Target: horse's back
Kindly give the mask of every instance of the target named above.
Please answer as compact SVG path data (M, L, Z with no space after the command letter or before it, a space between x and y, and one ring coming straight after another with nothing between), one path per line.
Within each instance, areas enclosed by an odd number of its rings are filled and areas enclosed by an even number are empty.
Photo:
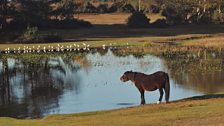
M169 80L168 74L167 73L162 71L157 71L159 72L156 72L152 74L148 75L151 80L152 83L153 81L155 85L156 84L160 86L164 86L164 85L167 80L168 78Z
M159 71L152 74L148 74L140 73L137 74L141 76L141 79L145 78L145 79L149 80L148 79L152 81L153 80L159 80L163 78L165 78L169 75L167 73L162 71Z
M166 72L162 71L157 71L159 72L156 72L150 75L157 75L164 76L168 75Z

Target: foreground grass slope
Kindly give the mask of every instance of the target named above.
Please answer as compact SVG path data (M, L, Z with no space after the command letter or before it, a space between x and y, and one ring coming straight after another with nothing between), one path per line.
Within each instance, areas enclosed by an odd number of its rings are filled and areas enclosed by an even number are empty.
M224 124L224 108L223 110L224 104L224 98L212 98L214 99L200 100L187 100L175 102L168 104L162 104L158 105L152 104L147 105L115 110L96 112L76 114L66 115L52 115L43 119L31 120L19 120L8 118L0 118L0 126L60 126L158 126L156 125L173 126L177 125L186 126L194 125L200 126L204 125L219 126Z

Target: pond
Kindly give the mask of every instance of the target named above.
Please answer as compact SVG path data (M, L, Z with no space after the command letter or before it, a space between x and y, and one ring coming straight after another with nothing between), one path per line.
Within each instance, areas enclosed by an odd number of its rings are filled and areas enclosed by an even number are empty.
M164 71L170 74L171 92L170 100L172 101L189 97L200 95L216 93L222 93L224 90L224 70L223 72L224 64L223 56L216 52L206 51L202 52L178 54L170 54L156 55L139 51L138 53L130 50L127 52L124 51L128 49L112 50L98 50L96 49L93 51L78 53L52 54L38 54L28 55L30 54L12 56L8 55L0 58L0 117L31 118L39 118L44 117L50 114L64 114L85 112L114 109L133 106L138 106L140 103L140 95L138 91L131 82L124 83L119 80L120 77L125 71L130 70L150 74L157 71ZM159 97L159 91L145 93L146 103L156 103Z

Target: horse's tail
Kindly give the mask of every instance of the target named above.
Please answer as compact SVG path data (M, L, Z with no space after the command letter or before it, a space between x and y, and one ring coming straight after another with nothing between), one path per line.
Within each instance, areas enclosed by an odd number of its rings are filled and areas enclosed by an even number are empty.
M165 98L166 102L169 102L170 92L170 86L169 77L167 73L166 73L165 77L166 76L165 89Z

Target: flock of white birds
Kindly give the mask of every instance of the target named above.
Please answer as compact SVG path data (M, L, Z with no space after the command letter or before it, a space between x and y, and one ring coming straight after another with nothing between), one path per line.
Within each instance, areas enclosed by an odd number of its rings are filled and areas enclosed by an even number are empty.
M11 49L13 48L7 48L3 51L0 51L0 53L7 53L5 54L12 53L38 53L45 52L43 53L50 52L60 52L69 51L73 51L88 50L88 52L91 48L89 44L83 43L79 45L79 44L62 45L58 44L55 46L50 45L46 46L40 46L42 45L34 46L26 46L15 48ZM114 48L112 47L116 48L116 46L114 46L118 43L111 43L108 45L104 44L103 43L101 47L103 47L101 48L105 50L107 48L105 47ZM127 47L129 44L130 43L126 43Z

